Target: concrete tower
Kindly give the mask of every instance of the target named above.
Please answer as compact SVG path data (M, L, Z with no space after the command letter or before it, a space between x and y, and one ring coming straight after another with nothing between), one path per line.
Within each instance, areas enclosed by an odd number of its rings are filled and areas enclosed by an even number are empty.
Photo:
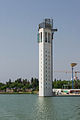
M57 29L53 29L53 19L46 19L41 23L39 25L38 31L39 31L38 35L39 51L39 96L52 96L52 89L53 73L53 34L56 30L57 32Z

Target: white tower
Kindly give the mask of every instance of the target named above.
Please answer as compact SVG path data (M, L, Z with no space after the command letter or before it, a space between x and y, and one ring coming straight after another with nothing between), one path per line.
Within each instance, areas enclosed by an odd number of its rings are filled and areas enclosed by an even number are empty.
M53 38L53 34L56 30L57 32L57 29L53 29L53 19L45 19L44 22L40 23L39 26L39 30L38 28L39 33L38 34L39 50L39 96L52 96L52 89L53 73L53 40L52 42Z

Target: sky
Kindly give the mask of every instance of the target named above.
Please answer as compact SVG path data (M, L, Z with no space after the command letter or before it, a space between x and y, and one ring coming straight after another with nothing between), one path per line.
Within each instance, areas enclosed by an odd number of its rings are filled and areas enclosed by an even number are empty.
M54 68L55 71L63 71L65 70L70 71L71 69L70 63L74 62L78 63L74 70L76 70L80 71L80 20L80 0L0 0L0 80L1 82L5 82L9 80L10 79L13 81L20 77L25 79L25 78L29 79L32 77L37 77L38 79L38 65L39 57L38 59L39 54L38 47L39 47L37 42L38 24L40 23L46 18L53 18L54 26L55 29L56 27L59 31L54 34L53 46L54 46L53 50ZM66 79L70 79L72 75L63 75L59 73L55 73L53 77L58 79L62 78L65 79L64 77L66 76Z

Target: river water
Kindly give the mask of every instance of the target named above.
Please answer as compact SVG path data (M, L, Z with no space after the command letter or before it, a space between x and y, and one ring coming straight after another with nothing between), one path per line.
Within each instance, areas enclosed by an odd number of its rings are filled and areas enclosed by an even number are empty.
M4 95L1 94L0 97L0 120L80 120L80 97L44 97L46 98L42 97L38 97L37 95L27 94L19 94L13 95L15 94L9 95L10 94Z

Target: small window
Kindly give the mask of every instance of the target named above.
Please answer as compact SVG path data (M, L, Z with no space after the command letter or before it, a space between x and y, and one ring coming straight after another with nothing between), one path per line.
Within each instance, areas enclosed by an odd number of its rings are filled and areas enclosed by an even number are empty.
M38 36L38 41L41 42L42 42L42 32L40 32Z
M41 33L41 43L42 41L42 31Z
M47 32L45 32L45 42L47 42Z
M39 32L37 35L37 40L39 44Z
M50 43L50 33L48 33L48 43Z
M53 38L53 32L52 34L52 40Z
M39 32L39 43L41 41L40 34Z

